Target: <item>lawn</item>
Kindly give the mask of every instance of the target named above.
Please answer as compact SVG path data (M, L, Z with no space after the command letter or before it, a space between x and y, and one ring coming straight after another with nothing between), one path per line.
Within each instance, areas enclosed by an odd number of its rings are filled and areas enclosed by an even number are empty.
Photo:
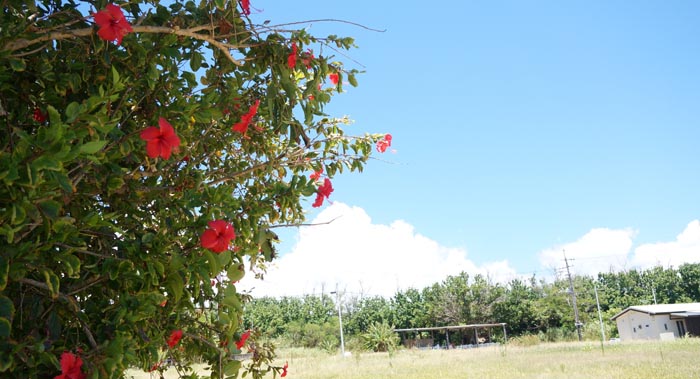
M545 344L527 347L493 347L459 350L402 350L391 355L384 353L355 353L350 357L343 358L338 355L329 355L318 350L280 349L279 359L289 362L289 379L330 379L334 378L353 379L411 378L419 379L447 378L592 378L700 378L700 339L682 339L677 341L606 344L604 354L599 344L589 342ZM133 373L136 379L149 378L149 374ZM175 373L165 378L176 378Z

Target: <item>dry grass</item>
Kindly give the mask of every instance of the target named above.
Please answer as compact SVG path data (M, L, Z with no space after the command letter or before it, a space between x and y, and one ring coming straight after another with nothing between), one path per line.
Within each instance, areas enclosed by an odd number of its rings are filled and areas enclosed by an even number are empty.
M605 346L605 354L601 352L600 344L590 343L568 343L546 344L528 347L493 347L463 350L404 350L391 355L384 353L356 353L351 357L332 356L320 351L296 349L280 350L280 360L289 362L289 379L331 379L335 378L352 379L413 378L418 379L441 378L568 378L700 378L700 339L685 339L668 342L623 343ZM134 377L140 379L149 378L147 374ZM177 378L175 374L166 378Z

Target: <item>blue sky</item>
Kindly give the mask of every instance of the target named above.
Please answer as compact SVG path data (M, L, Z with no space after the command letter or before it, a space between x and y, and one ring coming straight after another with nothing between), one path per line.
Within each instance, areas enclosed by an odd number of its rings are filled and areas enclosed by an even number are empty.
M336 2L324 1L280 2L252 0L252 20L278 23L326 18L343 19L386 31L379 33L340 23L306 23L310 32L318 36L333 34L354 36L359 47L348 54L354 61L340 57L348 67L367 71L358 77L360 85L336 97L327 112L336 116L348 115L355 121L348 133L391 132L394 152L377 156L363 174L345 174L334 178L333 206L368 216L372 226L411 226L410 236L430 239L444 251L457 252L466 266L477 271L495 261L506 273L546 275L562 249L570 250L583 274L617 263L623 268L648 266L652 255L669 265L700 259L700 199L700 94L699 1L556 1ZM300 249L320 233L289 231L283 233L282 256L303 255ZM340 272L319 281L348 281ZM322 214L310 209L309 218L323 221ZM401 252L372 252L400 259ZM401 287L423 285L402 279ZM317 257L309 256L307 264L321 264ZM344 225L346 234L356 233L351 225ZM598 262L587 268L585 261ZM374 288L380 293L392 291Z

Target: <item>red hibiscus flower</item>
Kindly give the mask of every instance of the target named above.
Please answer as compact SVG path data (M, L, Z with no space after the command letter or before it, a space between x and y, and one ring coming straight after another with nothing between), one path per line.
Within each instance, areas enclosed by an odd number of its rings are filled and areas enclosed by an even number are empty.
M323 167L322 167L317 171L316 171L312 174L309 176L311 180L318 180L323 172Z
M160 128L153 126L147 128L140 133L140 138L147 142L146 150L149 157L154 158L160 156L164 159L169 159L173 149L177 149L180 144L180 138L176 135L174 130L170 123L160 116L159 121Z
M311 67L311 63L315 58L313 51L309 49L307 52L302 55L302 63L306 66L307 70L312 68Z
M290 69L294 69L296 67L298 46L297 48L296 42L292 42L292 43L291 47L292 51L289 55L287 60L288 66Z
M179 342L182 337L183 333L182 330L176 330L172 331L167 341L167 345L171 348L174 348Z
M337 85L339 81L339 74L337 73L331 73L330 75L329 73L329 78L334 85Z
M120 7L113 4L108 4L105 9L93 14L94 21L99 27L98 36L104 40L111 41L116 40L117 44L121 44L123 37L130 32L133 32L132 27L126 19Z
M333 191L333 188L330 179L325 178L323 184L318 188L317 193L317 197L311 207L320 207L323 203L324 198L328 198Z
M81 368L83 363L81 358L69 352L62 352L60 363L61 367L61 374L54 377L54 379L84 379L86 376L86 374L82 373Z
M378 141L377 144L376 148L378 152L383 153L385 152L387 148L391 146L392 138L391 134L386 134L384 138L383 139Z
M223 220L216 220L208 222L209 229L204 232L201 237L201 246L215 253L220 253L228 249L231 240L235 238L235 232L231 224Z
M236 346L239 351L245 344L251 333L250 330L249 330L244 333L241 336L240 340L236 342Z
M259 104L260 104L260 100L256 100L254 104L250 107L248 112L241 116L241 121L235 124L232 128L232 130L245 134L248 128L257 112Z
M244 15L250 15L250 0L241 0L241 4L242 12Z
M45 122L47 117L39 108L36 108L34 111L33 115L33 119L38 122L41 123Z
M280 376L282 377L286 377L288 372L287 369L288 371L288 362L285 362L285 365L283 366L283 370Z

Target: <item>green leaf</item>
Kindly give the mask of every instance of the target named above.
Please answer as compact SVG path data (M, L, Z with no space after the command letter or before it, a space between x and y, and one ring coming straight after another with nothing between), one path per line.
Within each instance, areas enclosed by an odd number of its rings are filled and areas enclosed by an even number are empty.
M237 375L241 367L241 362L237 360L232 360L228 362L227 362L224 369L224 374L227 375L233 375L233 376Z
M236 282L240 280L244 277L245 273L245 266L242 264L237 265L233 264L227 271L227 275L229 279L232 283Z
M125 184L124 180L120 177L111 177L108 179L107 186L109 191L113 191L120 188Z
M120 76L118 72L114 66L112 66L112 76L113 84L117 85L120 81Z
M221 271L221 266L217 258L211 251L207 250L205 250L205 255L207 259L209 266L209 273L212 277L218 275Z
M9 269L9 263L6 257L0 256L0 291L4 290L6 286L8 281ZM1 297L0 300L2 299ZM1 308L0 311L1 313Z
M168 293L173 295L176 303L178 302L182 296L183 290L184 285L181 276L177 273L171 273L168 277L167 284L166 288L167 288Z
M61 162L48 155L41 155L31 163L33 170L38 171L43 170L58 171L62 170L63 166Z
M190 68L195 72L200 69L202 65L203 57L201 53L194 51L196 52L193 52L191 57L190 60Z
M66 175L62 172L51 172L50 174L53 178L58 184L64 192L68 193L72 193L75 192L75 189L67 175Z
M94 154L100 150L106 145L107 141L103 140L96 140L98 141L93 141L83 144L80 148L80 153L91 155L89 154Z
M81 262L79 258L71 254L67 254L61 258L66 267L67 275L72 278L77 278L79 277Z
M5 296L0 296L0 317L6 318L6 319L10 320L14 317L15 309L12 300Z
M61 209L61 204L54 200L45 200L38 204L39 209L49 218L54 219L58 217Z
M47 269L43 271L45 282L52 297L54 299L58 298L60 287L60 281L57 275L52 271Z
M0 318L0 338L7 338L10 336L11 328L11 324L9 320L5 318L1 317Z
M20 72L25 71L26 67L26 63L24 59L11 57L12 58L9 58L10 63L10 67L15 71Z
M0 354L0 372L4 372L8 370L9 368L13 366L13 355L7 354Z
M353 73L349 73L347 78L348 78L349 83L354 87L357 87L358 85L358 83L354 74Z
M72 123L77 117L80 114L81 110L81 106L79 103L75 102L71 102L66 108L65 110L66 120L67 123Z

